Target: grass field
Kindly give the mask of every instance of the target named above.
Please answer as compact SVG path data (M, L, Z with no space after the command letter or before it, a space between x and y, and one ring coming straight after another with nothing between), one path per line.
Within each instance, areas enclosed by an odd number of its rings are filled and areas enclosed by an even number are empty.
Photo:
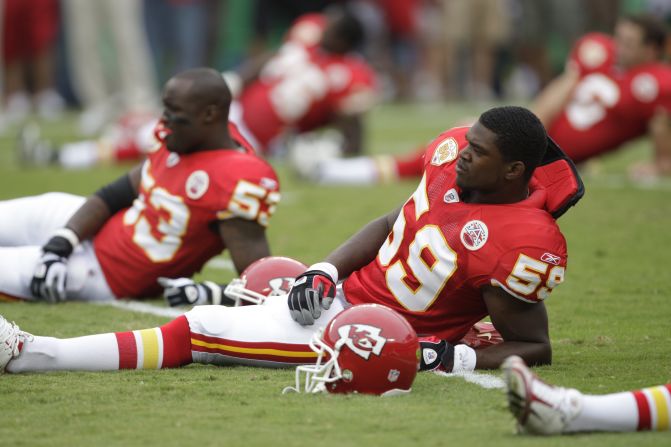
M611 434L585 435L545 439L517 437L501 390L488 390L459 379L425 374L418 376L410 396L386 399L358 396L326 396L280 395L281 388L292 383L294 372L245 368L222 368L194 365L179 370L5 375L0 378L0 446L131 445L351 446L362 445L413 446L537 446L594 446L669 445L669 433ZM559 221L569 245L569 264L566 281L547 302L554 350L554 365L537 369L544 378L598 394L671 382L671 296L671 236L671 182L643 188L626 182L626 163L649 156L645 140L588 168L585 177L587 192L584 199ZM295 257L307 263L318 261L363 224L403 202L414 188L413 182L362 188L318 188L295 179L287 167L276 163L283 185L284 198L268 231L274 253ZM70 303L56 305L0 303L0 313L35 334L63 337L152 327L166 322L165 318L86 304ZM402 152L430 139L462 117L481 110L471 105L444 106L383 106L369 117L369 146L373 152ZM125 170L121 167L102 167L86 172L66 172L53 169L20 169L14 159L12 135L0 139L0 199L57 190L87 195ZM60 142L75 137L70 120L46 127L46 132ZM230 278L231 272L207 267L202 276L223 281Z

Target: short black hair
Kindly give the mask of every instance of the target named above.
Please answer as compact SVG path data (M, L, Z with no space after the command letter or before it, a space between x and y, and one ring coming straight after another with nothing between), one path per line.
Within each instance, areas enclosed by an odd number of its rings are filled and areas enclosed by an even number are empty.
M547 133L543 125L537 116L529 110L523 107L513 106L503 106L490 109L482 114L479 118L479 123L496 134L496 144L504 160L508 162L515 161L522 161L525 166L525 179L529 180L535 169L541 162L547 149L548 141Z
M661 51L665 48L668 30L664 22L654 16L647 14L639 14L635 15L628 15L623 18L624 21L631 23L639 27L643 33L643 43L647 45L652 45Z
M350 7L340 5L327 9L327 11L336 17L333 24L335 34L344 42L349 51L355 50L363 44L364 38L364 29L361 22Z

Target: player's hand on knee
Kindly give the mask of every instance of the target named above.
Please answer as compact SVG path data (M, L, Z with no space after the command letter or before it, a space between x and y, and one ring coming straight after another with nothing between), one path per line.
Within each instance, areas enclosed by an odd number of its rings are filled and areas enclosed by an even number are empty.
M302 325L312 325L316 319L320 317L322 309L327 311L330 307L336 294L336 286L331 274L321 270L309 270L297 277L288 296L288 305L292 318L298 323Z
M215 283L208 281L198 283L189 278L182 278L172 279L164 277L159 277L158 282L164 288L163 295L167 303L171 306L216 304L221 304L222 298L222 287Z
M31 292L35 298L42 299L52 303L57 303L66 299L67 265L67 258L63 257L51 252L45 252L41 257L35 269L30 286Z

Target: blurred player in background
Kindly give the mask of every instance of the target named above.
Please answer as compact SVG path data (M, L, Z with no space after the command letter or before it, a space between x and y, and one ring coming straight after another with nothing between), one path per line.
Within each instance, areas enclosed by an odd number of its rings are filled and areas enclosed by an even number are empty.
M556 387L541 380L529 369L521 358L513 356L505 360L501 366L506 384L508 402L510 410L517 420L518 431L525 434L552 435L585 432L626 432L650 430L669 430L671 426L671 384L664 385L633 391L602 395L594 395L584 394L575 389Z
M65 300L110 300L115 298L156 296L163 290L156 280L162 276L189 276L200 270L205 262L225 249L229 251L236 269L239 273L255 260L270 255L265 229L280 197L278 179L271 166L255 154L250 145L230 127L228 119L231 95L225 82L216 70L200 68L181 73L167 81L163 95L164 112L156 133L159 142L149 154L146 161L87 198L61 193L53 193L0 202L0 293L9 297L57 302Z
M646 134L650 136L654 150L654 163L632 166L630 174L635 179L646 179L671 175L671 67L662 61L666 40L666 28L660 21L648 16L630 16L619 20L613 37L597 33L588 34L577 42L570 56L565 72L544 89L531 107L545 125L549 134L576 163L613 151L625 143ZM366 184L421 176L423 165L423 151L403 156L387 156L324 160L313 164L308 170L304 165L296 169L317 181L323 183Z
M375 73L354 51L360 46L364 36L361 24L348 10L338 8L323 14L314 13L301 16L292 26L278 51L251 61L243 66L239 73L225 72L224 77L237 100L232 105L229 119L236 124L242 134L261 155L284 155L288 136L307 133L325 127L337 128L335 142L326 141L326 146L337 153L357 154L361 152L362 136L362 115L374 105L376 98ZM147 136L153 127L152 116L134 114L123 117L107 129L100 139L67 144L58 150L42 140L35 129L26 128L20 141L21 159L28 164L46 164L55 163L68 168L85 168L100 162L111 162L137 159L147 152ZM309 157L311 148L307 147L307 154L301 154Z

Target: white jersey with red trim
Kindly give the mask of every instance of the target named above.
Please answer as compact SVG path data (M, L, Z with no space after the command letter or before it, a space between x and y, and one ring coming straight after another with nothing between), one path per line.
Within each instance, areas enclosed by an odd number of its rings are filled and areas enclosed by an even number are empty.
M567 258L566 243L554 219L545 209L547 195L545 189L535 180L530 183L530 196L521 202L502 205L474 204L461 201L463 193L456 184L455 166L459 151L466 147L465 134L468 128L458 128L443 133L427 148L425 173L417 189L404 205L388 237L375 260L346 279L343 285L346 298L351 304L378 303L390 307L405 316L419 334L430 334L457 343L473 325L487 315L487 309L481 294L481 287L491 285L501 287L513 297L531 303L546 299L555 286L563 281Z
M225 248L217 229L217 221L239 217L266 226L280 198L278 177L270 165L254 154L252 148L203 151L185 155L172 154L162 144L159 149L149 154L143 166L139 194L131 207L114 214L94 239L95 250L107 282L117 297L142 297L156 295L162 290L155 280L160 276L172 277L189 276L201 269L204 263Z

